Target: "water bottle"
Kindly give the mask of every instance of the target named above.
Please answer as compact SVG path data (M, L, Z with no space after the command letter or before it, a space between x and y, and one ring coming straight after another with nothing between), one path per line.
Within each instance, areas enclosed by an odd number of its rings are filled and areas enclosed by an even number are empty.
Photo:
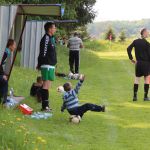
M10 92L10 94L11 99L14 95L14 91L13 88L11 88L9 94Z

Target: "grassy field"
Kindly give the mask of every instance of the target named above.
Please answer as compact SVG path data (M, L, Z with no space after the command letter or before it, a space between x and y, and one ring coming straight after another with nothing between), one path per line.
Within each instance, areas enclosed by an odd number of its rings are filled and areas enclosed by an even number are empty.
M85 44L87 48L81 51L81 69L80 71L86 75L86 79L80 92L79 97L81 103L90 102L97 104L106 104L106 113L100 113L88 112L79 125L75 125L68 122L68 118L69 116L67 112L61 113L60 108L62 103L61 96L57 93L56 88L66 82L66 80L62 78L57 78L55 82L53 82L50 92L50 102L53 109L53 117L47 120L36 120L25 117L17 109L13 110L7 110L3 108L0 109L0 150L150 150L150 102L143 102L143 81L141 81L141 85L139 91L139 98L138 102L132 102L132 91L134 72L134 65L131 64L127 57L126 48L129 43L129 41L125 43L114 43L110 45L110 43L105 41L93 42L86 42ZM15 94L25 96L26 98L23 102L34 108L35 111L40 111L41 106L36 100L30 97L29 94L30 86L39 73L35 71L24 69L19 67L15 67L10 80L9 87L13 87L15 91ZM68 51L64 48L59 48L58 53L58 67L60 72L68 72ZM77 81L72 81L74 86Z

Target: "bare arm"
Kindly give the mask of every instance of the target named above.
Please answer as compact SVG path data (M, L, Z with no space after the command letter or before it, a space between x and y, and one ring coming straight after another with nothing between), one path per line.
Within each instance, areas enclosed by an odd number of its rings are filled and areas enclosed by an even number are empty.
M82 41L81 39L80 48L84 48L84 46Z

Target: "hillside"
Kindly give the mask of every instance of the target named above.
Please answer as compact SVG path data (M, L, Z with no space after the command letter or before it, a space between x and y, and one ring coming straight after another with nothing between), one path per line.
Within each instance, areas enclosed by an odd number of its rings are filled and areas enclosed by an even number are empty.
M103 38L104 34L108 29L110 27L112 27L117 35L121 32L122 28L126 33L126 36L129 37L139 36L139 34L138 34L141 29L145 27L149 29L150 29L150 19L142 19L144 20L134 21L110 21L100 22L96 22L92 24L89 24L88 27L88 33L93 37L99 38Z

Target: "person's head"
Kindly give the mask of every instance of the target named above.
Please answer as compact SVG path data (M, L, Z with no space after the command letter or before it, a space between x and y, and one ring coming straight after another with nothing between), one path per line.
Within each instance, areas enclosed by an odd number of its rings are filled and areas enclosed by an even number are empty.
M16 43L13 39L9 39L7 43L7 46L5 47L9 48L12 52L16 49Z
M75 31L74 36L77 37L78 35L77 31L76 33Z
M141 31L141 37L144 38L148 38L149 34L148 30L145 28L144 27Z
M64 87L64 91L68 92L69 91L72 89L72 84L69 82L66 83L62 86Z
M37 79L37 83L43 84L43 80L41 76L38 76Z
M55 31L56 33L56 28L55 23L51 22L47 22L44 26L45 32L50 35L52 35L50 36L54 35Z

